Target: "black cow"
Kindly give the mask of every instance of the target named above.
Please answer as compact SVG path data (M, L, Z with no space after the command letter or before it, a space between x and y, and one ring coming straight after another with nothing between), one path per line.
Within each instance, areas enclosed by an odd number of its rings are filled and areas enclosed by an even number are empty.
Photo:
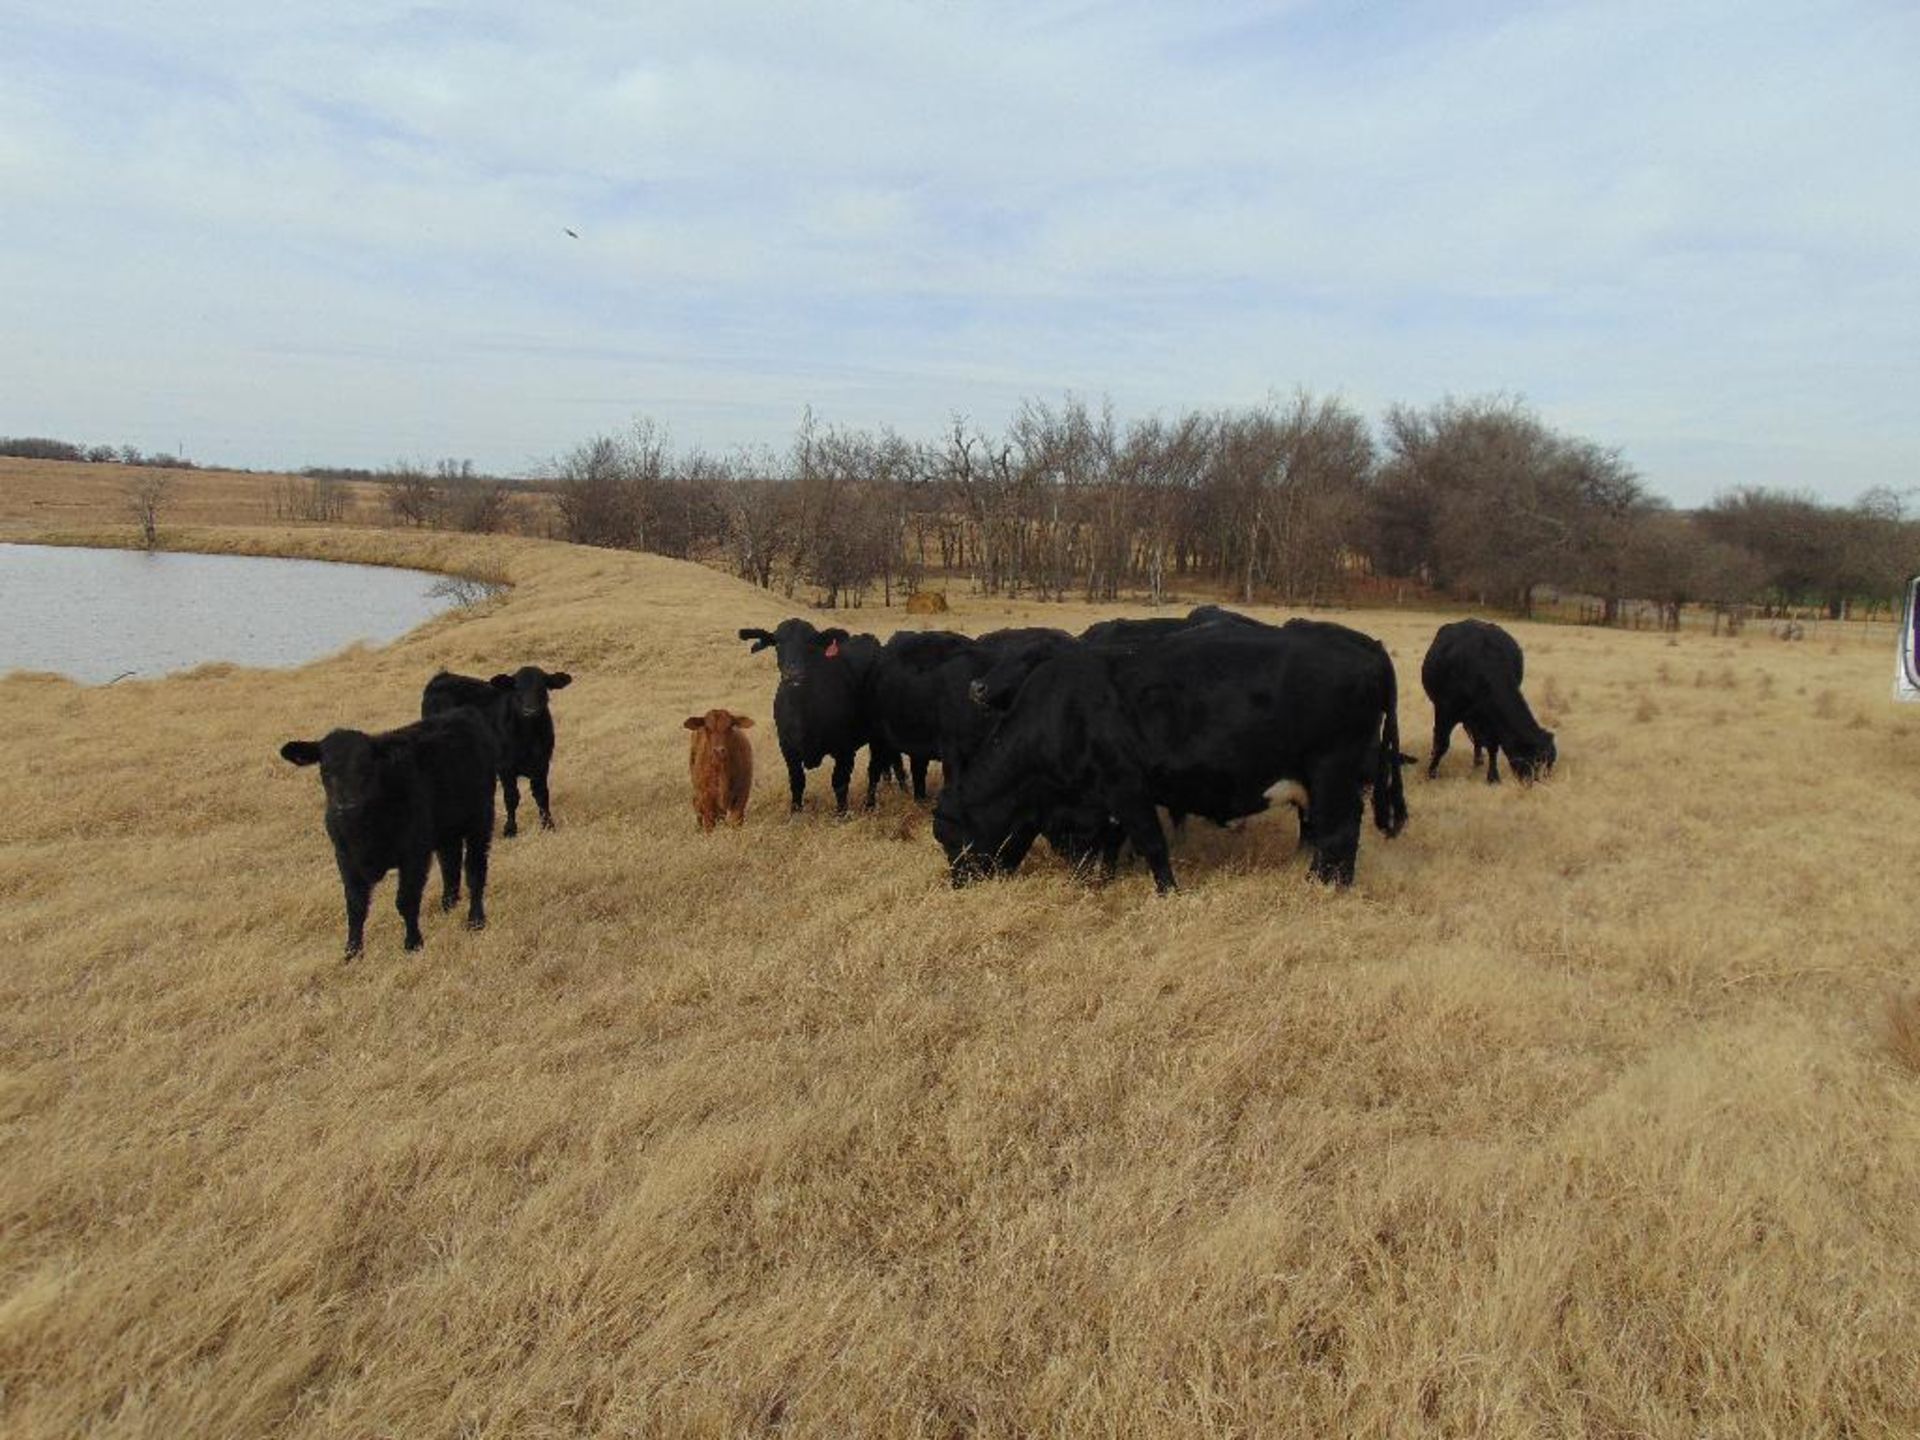
M1274 629L1259 620L1210 604L1196 607L1185 616L1141 619L1114 619L1095 623L1082 632L1076 641L1021 645L1003 650L996 665L969 688L974 702L991 710L1006 710L1033 668L1056 653L1063 642L1092 646L1111 652L1133 652L1167 638L1205 625L1224 624ZM1062 637L1062 632L1008 632L1004 634L1040 634Z
M1477 770L1482 750L1487 753L1487 782L1498 783L1498 752L1507 752L1514 772L1524 783L1551 769L1558 758L1554 735L1539 725L1520 691L1524 668L1522 649L1509 633L1495 624L1469 618L1439 627L1420 670L1424 687L1435 708L1433 745L1427 773L1434 779L1455 725L1464 725L1474 746L1474 765Z
M498 773L506 814L503 836L517 835L518 777L526 777L544 829L555 829L547 783L556 739L548 692L569 687L572 676L566 672L547 672L536 666L523 666L511 675L497 674L487 681L443 671L432 677L424 688L420 707L423 719L466 707L480 714L495 734Z
M940 797L933 824L958 885L996 867L1010 873L1038 835L1088 852L1113 846L1112 825L1147 860L1162 893L1176 885L1155 806L1224 823L1306 793L1315 876L1342 885L1353 880L1365 790L1371 783L1375 824L1387 835L1397 834L1407 817L1398 761L1397 688L1391 660L1380 643L1343 628L1312 621L1298 628L1235 623L1194 625L1130 652L1083 644L1036 667L973 764Z
M405 949L422 947L419 913L430 862L437 854L443 882L441 909L450 910L458 903L463 852L469 904L466 926L477 931L485 926L484 896L494 815L495 739L483 716L464 708L377 735L337 728L318 741L295 740L282 745L280 755L297 766L319 765L326 798L325 826L333 845L345 895L347 925L346 958L362 954L364 926L374 885L390 870L398 870L397 908L405 923Z
M1118 618L1097 622L1081 632L1080 641L1096 645L1135 645L1152 642L1189 627L1192 623L1188 617L1170 617L1139 618Z
M882 648L871 634L851 635L839 626L821 630L802 619L789 618L772 630L741 628L737 637L752 642L751 651L775 648L779 675L773 706L777 735L788 773L792 812L802 810L807 772L828 757L834 759L831 780L836 812L844 816L855 753L872 739L867 689ZM870 753L870 764L879 763L880 756ZM873 787L870 769L869 805Z
M1066 632L1041 626L1000 630L974 638L946 631L896 632L887 642L870 677L868 696L874 739L884 759L886 754L904 755L911 765L914 798L925 801L928 763L939 760L947 784L982 743L998 717L972 700L970 687L1002 663L1032 663L1076 642ZM872 805L877 772L870 766L868 805Z
M904 756L910 767L915 800L926 800L926 777L930 761L947 759L942 746L943 714L948 693L959 685L964 701L964 687L983 667L980 649L972 638L951 631L896 632L887 640L869 674L865 700L870 720L872 744L870 758ZM878 780L886 762L869 764L867 807L875 805Z

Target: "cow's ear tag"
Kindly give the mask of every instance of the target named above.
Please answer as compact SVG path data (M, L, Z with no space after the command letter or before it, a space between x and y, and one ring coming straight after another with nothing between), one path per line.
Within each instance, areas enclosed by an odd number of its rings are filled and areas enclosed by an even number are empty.
M838 638L830 642L824 653L827 658L837 658L840 653L840 647Z

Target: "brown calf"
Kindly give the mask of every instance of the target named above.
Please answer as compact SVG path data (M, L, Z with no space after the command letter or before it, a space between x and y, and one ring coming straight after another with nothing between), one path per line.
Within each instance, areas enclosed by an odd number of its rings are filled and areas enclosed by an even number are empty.
M742 825L752 785L753 760L751 743L743 732L754 723L749 717L732 714L724 709L713 709L704 715L687 717L683 725L691 732L690 771L693 789L693 807L702 830L711 832L723 811L734 826Z

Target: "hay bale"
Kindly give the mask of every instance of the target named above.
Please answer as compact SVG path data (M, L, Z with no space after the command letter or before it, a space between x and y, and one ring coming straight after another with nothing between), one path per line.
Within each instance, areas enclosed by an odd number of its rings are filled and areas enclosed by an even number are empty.
M909 596L906 602L906 609L909 614L942 614L948 612L949 606L945 593L926 590L920 590Z

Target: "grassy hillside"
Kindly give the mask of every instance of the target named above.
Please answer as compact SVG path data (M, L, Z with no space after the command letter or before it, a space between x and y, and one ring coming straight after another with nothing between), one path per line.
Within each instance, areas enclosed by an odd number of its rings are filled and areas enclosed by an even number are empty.
M1920 1429L1920 1080L1888 1043L1887 996L1914 979L1910 877L1920 872L1920 717L1891 707L1882 649L1520 627L1535 707L1560 731L1560 771L1535 790L1468 780L1464 750L1431 785L1411 773L1408 833L1363 838L1358 885L1338 895L1309 882L1287 816L1178 842L1182 894L1160 901L1138 866L1104 891L1079 887L1039 855L1016 880L952 892L922 811L889 790L878 815L836 824L822 803L790 823L771 724L772 663L732 637L791 612L782 601L693 565L537 543L353 530L184 533L179 543L504 572L509 598L440 619L396 644L274 674L210 666L180 678L91 690L41 676L0 681L0 1236L0 1431L10 1436L956 1435L969 1433L1908 1436ZM389 880L378 893L364 960L340 963L341 905L315 777L277 759L283 739L408 720L436 667L488 673L529 660L577 676L557 701L556 830L497 842L485 934L432 912L423 953L404 955ZM684 716L721 704L759 719L756 800L744 831L699 835L689 803ZM1354 615L1395 653L1408 748L1425 754L1430 715L1416 677L1432 618ZM1087 622L1098 611L991 604L956 595L956 627ZM855 628L905 626L901 612L866 611Z
M124 525L130 532L132 523L125 510L127 485L158 476L167 477L170 491L160 513L164 530L179 525L258 525L272 520L276 497L293 476L211 469L167 470L109 464L43 461L0 456L0 525L13 535L78 526ZM351 521L370 524L388 518L385 489L370 482L344 482L340 488Z

